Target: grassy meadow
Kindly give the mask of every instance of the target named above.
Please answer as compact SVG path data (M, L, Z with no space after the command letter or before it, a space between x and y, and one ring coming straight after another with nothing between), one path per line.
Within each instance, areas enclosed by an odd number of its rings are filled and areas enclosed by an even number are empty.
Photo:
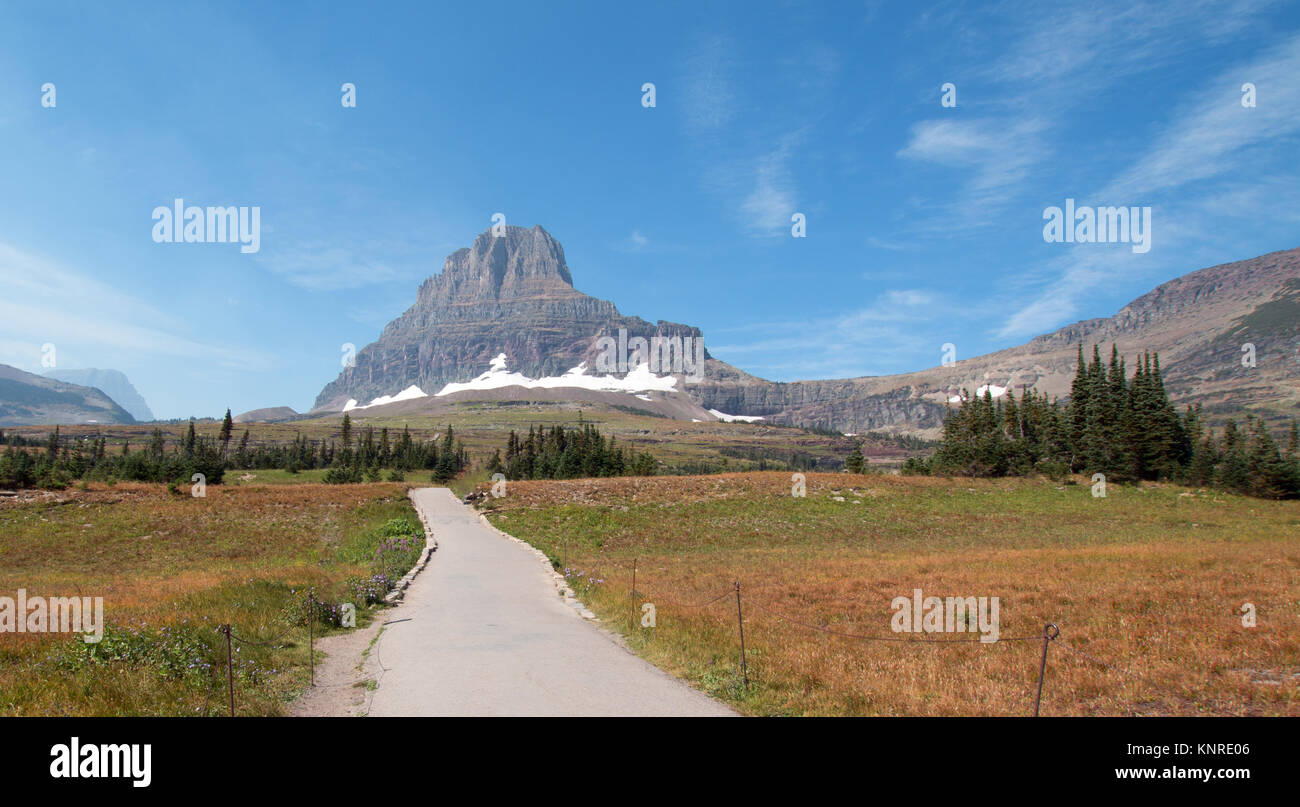
M366 579L376 571L376 552L394 521L419 523L402 484L207 486L205 498L170 494L162 484L120 483L0 498L0 593L13 598L21 587L31 596L103 596L106 631L102 641L92 645L67 634L0 634L0 715L227 715L225 641L216 626L228 622L242 639L234 654L236 712L241 715L273 715L309 681L305 592L333 604L355 599L347 579ZM393 556L390 575L400 575L411 553ZM373 610L357 602L357 624L366 624ZM318 605L314 628L319 636L329 615Z
M935 644L865 641L815 630L898 638L890 629L891 601L920 587L926 596L999 596L1001 637L1040 637L1046 622L1060 626L1060 638L1050 647L1042 707L1043 715L1300 715L1300 502L1274 502L1166 485L1110 486L1106 498L1094 498L1088 485L1017 479L986 480L808 474L806 497L794 498L788 472L510 483L507 497L487 501L494 524L544 550L566 572L579 596L637 653L751 715L1028 715L1032 713L1042 641ZM740 581L750 685L742 686L734 581ZM639 625L645 602L656 607L656 627ZM1254 604L1258 625L1243 627L1243 603ZM630 596L635 561L637 597Z
M795 456L804 464L826 470L838 469L857 441L853 438L817 433L800 428L763 423L685 422L598 404L570 402L503 403L505 402L458 402L437 413L367 414L363 409L350 412L355 434L366 427L388 428L393 439L406 427L417 440L433 439L450 424L479 467L497 450L504 452L510 429L526 434L530 426L578 426L582 423L595 424L603 434L642 451L650 451L666 470L694 473L700 470L757 470L762 460L770 467L786 467ZM341 440L341 414L279 423L234 424L234 446L248 429L252 446L291 443L299 434L311 440ZM185 436L188 422L60 427L64 438L105 436L110 454L128 442L134 451L145 445L155 428L162 431L170 446ZM318 482L321 474L259 471L230 470L228 483L237 483L246 472L257 475L252 484ZM899 466L909 453L891 442L867 438L866 443L873 465ZM44 426L5 427L4 432L43 441L51 428ZM220 420L204 420L195 423L197 436L215 439L220 429ZM428 471L409 471L407 482L429 483Z

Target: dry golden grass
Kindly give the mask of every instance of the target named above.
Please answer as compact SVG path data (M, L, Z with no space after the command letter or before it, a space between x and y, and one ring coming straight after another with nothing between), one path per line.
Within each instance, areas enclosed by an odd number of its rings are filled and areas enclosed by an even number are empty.
M843 638L794 624L799 622L847 633L899 639L889 628L890 601L920 587L927 596L998 596L1002 637L1040 637L1046 622L1058 624L1062 634L1049 651L1042 713L1050 715L1300 715L1300 502L1271 502L1162 485L1111 487L1105 499L1094 499L1087 485L1059 485L1037 480L969 480L809 474L806 499L791 497L789 473L510 483L509 495L493 503L495 524L564 560L581 597L648 659L754 714L869 715L1022 715L1032 713L1042 641L977 644L909 644ZM751 687L739 686L735 593L704 607L690 607L727 592L741 581ZM631 564L636 558L638 603L655 603L657 627L631 627ZM1240 607L1249 601L1257 608L1258 626L1243 628Z
M185 641L178 640L173 656L214 661L224 664L224 646L214 634L217 624L232 623L237 633L253 640L288 636L278 647L240 647L237 707L241 714L276 714L282 702L305 683L307 630L289 627L284 610L314 587L323 599L335 601L347 576L369 574L365 554L355 547L377 526L394 517L414 516L402 484L340 485L208 486L205 498L169 494L161 484L123 483L57 492L30 492L0 501L0 593L12 597L20 587L31 595L104 597L104 621L121 630L185 630ZM148 664L111 662L77 667L54 659L75 636L0 633L0 714L219 714L224 707L224 668L206 670L204 680L167 677ZM145 653L155 644L151 633L135 641L132 652Z

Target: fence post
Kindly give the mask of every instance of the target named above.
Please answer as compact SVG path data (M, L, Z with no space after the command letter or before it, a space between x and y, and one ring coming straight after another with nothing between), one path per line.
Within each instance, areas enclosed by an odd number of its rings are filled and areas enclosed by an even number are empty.
M745 688L748 688L747 666L743 628L743 617L741 607L741 587L739 582L735 580L734 585L736 595L738 622L741 649L742 675Z
M229 691L229 716L234 718L235 714L233 683L233 676L232 653L231 645L232 639L232 631L230 623L222 626L222 632L225 634L227 647L228 693Z
M314 688L314 592L309 590L308 595L309 629L309 655L311 684Z
M636 614L636 595L635 597L637 562L634 557L632 569L632 586L630 594L630 615L631 619L629 627L629 634L634 633L637 625Z
M1035 703L1034 716L1039 717L1042 691L1043 687L1048 649L1050 641L1054 640L1059 634L1059 629L1055 624L1049 623L1045 625L1039 676Z

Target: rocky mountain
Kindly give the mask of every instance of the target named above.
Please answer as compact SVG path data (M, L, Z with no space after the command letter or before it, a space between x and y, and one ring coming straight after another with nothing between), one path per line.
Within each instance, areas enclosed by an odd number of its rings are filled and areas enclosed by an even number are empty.
M906 374L838 380L770 382L707 356L703 377L689 385L680 374L676 394L690 398L675 409L683 415L712 411L847 432L886 431L934 434L940 426L948 403L965 390L998 394L1030 388L1061 398L1068 394L1079 344L1101 343L1108 356L1112 341L1130 358L1145 350L1159 351L1167 387L1176 403L1201 402L1213 413L1253 408L1271 416L1300 412L1300 248L1196 271L1162 285L1129 304L1113 317L1082 321L1005 350ZM626 330L630 336L703 337L698 328L661 321L655 324L620 314L614 304L576 291L561 245L539 226L529 229L510 227L497 238L489 231L447 258L442 271L421 284L415 304L385 328L379 339L356 354L356 362L320 392L313 413L336 412L357 402L395 395L413 385L431 396L447 384L476 378L503 352L512 369L529 378L559 376L582 362L594 367L597 339ZM1244 345L1252 345L1253 366L1243 365ZM419 398L402 400L403 411L420 407Z
M10 366L0 364L0 426L72 424L127 424L136 422L132 415L99 389L65 382L26 372Z
M1078 345L1101 344L1106 357L1113 342L1130 359L1144 350L1158 351L1167 388L1175 404L1201 403L1211 415L1235 415L1249 408L1268 418L1300 414L1300 252L1298 248L1199 270L1167 282L1125 306L1115 316L1081 321L1011 348L912 373L837 381L802 381L783 384L711 370L694 391L709 408L846 431L897 430L934 434L942 422L945 403L966 389L976 393L987 384L993 392L1031 388L1052 396L1067 397L1076 366Z
M396 393L414 384L431 395L449 383L469 381L488 368L493 358L504 352L510 359L510 369L531 378L559 376L585 360L594 367L597 337L627 330L628 337L675 336L703 337L698 328L661 321L655 324L621 315L613 303L588 296L574 289L562 246L539 225L529 229L509 225L498 238L489 231L478 236L471 248L459 250L448 257L440 274L430 277L420 286L415 304L385 327L379 339L356 353L354 365L347 368L317 396L312 412L341 411L349 400L364 401Z
M154 420L154 416L146 402L123 373L117 370L88 368L89 369L56 369L44 373L45 377L77 385L97 388L108 395L114 401L129 412L136 421L147 422Z

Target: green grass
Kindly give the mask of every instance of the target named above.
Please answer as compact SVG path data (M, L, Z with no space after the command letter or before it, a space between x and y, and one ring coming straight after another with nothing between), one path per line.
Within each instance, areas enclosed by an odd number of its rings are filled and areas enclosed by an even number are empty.
M411 523L420 536L408 550L382 553L380 568L397 577L411 565L424 543L418 520L401 485L210 487L206 501L168 495L161 486L137 484L70 492L59 502L8 503L0 509L0 591L12 597L18 587L43 596L77 594L105 597L105 639L95 646L61 634L0 634L0 715L220 715L228 713L225 640L217 626L230 622L235 636L234 663L237 714L276 715L308 682L306 593L333 605L358 599L349 579L368 577L376 568L375 551L397 522ZM375 609L357 601L357 627L367 625ZM317 621L313 632L318 636L341 629Z

